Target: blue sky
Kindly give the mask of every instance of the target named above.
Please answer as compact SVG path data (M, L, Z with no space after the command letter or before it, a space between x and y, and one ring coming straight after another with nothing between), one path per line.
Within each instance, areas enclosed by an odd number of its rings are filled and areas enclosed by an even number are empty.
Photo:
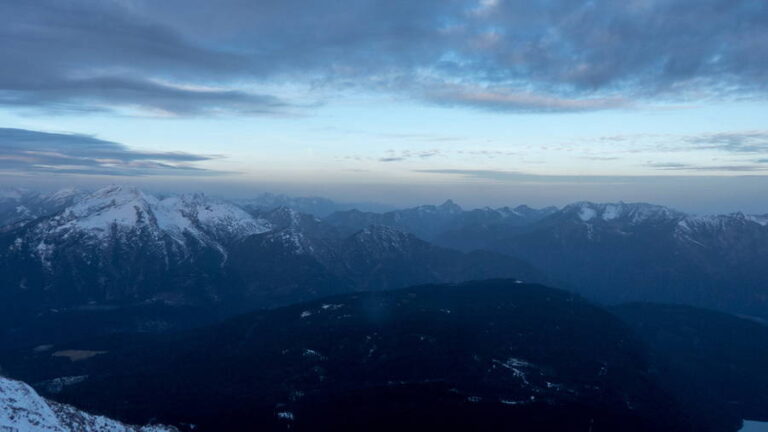
M467 206L514 204L559 205L572 201L652 201L696 212L768 212L768 100L768 4L758 0L519 1L513 0L334 1L198 1L88 0L43 2L0 1L0 179L9 184L37 185L131 183L158 188L199 189L221 194L242 195L264 190L403 205L454 199Z

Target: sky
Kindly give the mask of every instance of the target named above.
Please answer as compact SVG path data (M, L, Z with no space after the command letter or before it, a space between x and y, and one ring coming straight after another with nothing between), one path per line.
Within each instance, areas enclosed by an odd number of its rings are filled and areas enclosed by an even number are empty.
M560 205L580 200L653 202L696 213L768 212L768 3L763 0L417 0L40 0L30 1L0 0L0 184L46 188L120 183L165 190L199 190L220 195L241 197L264 191L301 195L322 195L341 201L373 201L399 206L439 202L450 197L466 207L513 205Z

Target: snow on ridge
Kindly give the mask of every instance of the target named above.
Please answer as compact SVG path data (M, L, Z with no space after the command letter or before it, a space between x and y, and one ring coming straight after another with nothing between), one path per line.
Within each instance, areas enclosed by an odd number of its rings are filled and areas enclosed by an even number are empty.
M685 231L691 231L696 229L715 230L721 230L735 223L741 224L748 223L755 223L762 226L768 226L768 215L744 215L742 212L732 213L733 214L721 215L689 216L679 222L678 229Z
M748 220L749 220L763 226L768 226L768 214L764 214L766 215L750 215L746 216Z
M86 193L76 188L68 187L70 188L66 188L60 189L54 192L44 195L43 198L47 201L57 202L62 203L66 201L77 197Z
M105 417L88 414L70 406L49 401L43 398L28 385L22 382L0 377L0 430L14 432L178 432L175 428L160 425L136 426L127 425Z
M146 227L160 233L168 234L177 241L183 241L182 234L187 233L201 239L208 234L227 237L238 237L265 232L269 228L266 222L255 218L235 205L211 199L199 194L190 195L170 196L162 199L137 189L118 186L110 186L83 197L44 224L41 229L59 232L84 231L99 238L108 235L112 227L130 229Z
M735 229L747 228L752 224L756 224L762 227L768 227L768 215L747 215L740 212L724 215L689 216L680 220L675 228L675 237L680 240L692 243L700 246L704 246L705 239L714 234L715 235Z
M271 230L269 222L256 218L234 204L209 198L203 194L173 195L161 198L132 187L110 186L76 198L74 203L65 208L56 215L42 221L36 225L30 235L21 240L31 243L44 265L49 262L58 239L65 239L74 235L96 245L104 244L111 235L121 236L139 234L150 239L161 251L168 247L166 240L170 240L175 244L174 248L185 250L191 239L218 250L226 261L225 243L238 240L247 236Z
M633 223L643 222L649 220L654 220L675 219L685 217L685 214L664 206L645 203L626 203L622 202L614 203L596 203L583 201L568 205L561 211L567 214L575 214L581 221L586 222L594 220L610 221L617 220L628 220Z
M52 222L58 230L69 229L94 230L107 231L111 225L126 226L135 226L141 221L142 213L147 214L151 206L156 206L158 202L157 198L147 195L134 188L125 188L118 186L111 186L97 191L86 196L63 211L61 215L55 217Z

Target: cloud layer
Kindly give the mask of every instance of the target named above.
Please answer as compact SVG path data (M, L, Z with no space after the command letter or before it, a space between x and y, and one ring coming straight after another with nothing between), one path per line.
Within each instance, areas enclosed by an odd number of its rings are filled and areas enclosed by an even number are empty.
M198 115L214 113L269 114L290 111L296 103L278 95L251 90L288 82L309 87L351 88L399 94L431 103L505 111L576 111L623 108L647 100L696 100L706 98L765 98L768 87L768 3L763 0L544 0L342 0L331 2L292 0L131 0L42 0L31 2L0 0L0 105L49 109L92 110L135 109L174 115Z
M170 152L145 152L133 150L122 144L98 139L87 135L73 134L49 133L22 129L0 128L0 171L36 173L127 176L144 176L167 175L180 176L217 174L216 171L206 170L189 164L209 160L212 156Z

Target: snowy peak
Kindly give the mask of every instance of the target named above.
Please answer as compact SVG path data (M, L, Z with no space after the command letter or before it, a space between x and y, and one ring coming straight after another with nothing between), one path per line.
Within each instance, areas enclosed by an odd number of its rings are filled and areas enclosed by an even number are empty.
M508 210L513 214L520 217L527 218L535 218L539 219L550 215L557 212L558 208L553 206L541 208L540 209L532 208L526 205L519 205L511 209L504 207Z
M198 246L215 250L225 263L227 256L227 244L270 229L270 224L265 220L256 218L233 204L208 198L201 194L159 197L131 187L111 186L77 198L74 203L52 216L38 220L26 228L15 242L12 251L32 250L32 254L38 256L45 267L52 270L55 256L75 250L106 251L118 244L136 251L143 250L142 255L152 254L167 261L169 256L190 257L201 250Z
M126 425L105 417L88 414L70 406L48 401L35 392L30 386L22 382L0 377L0 430L11 432L157 432L177 432L176 428L154 425L141 427Z
M71 204L80 198L86 195L86 192L75 188L64 188L48 194L42 195L41 198L44 203L49 206L66 206Z
M115 230L145 230L157 237L166 233L179 242L183 242L185 233L201 240L207 237L224 240L229 240L267 231L269 226L265 221L255 218L236 206L225 202L210 199L202 194L196 194L166 197L162 199L132 187L110 186L84 196L59 214L38 227L38 232L45 233L53 232L63 234L78 232L97 237L105 237Z
M126 188L118 186L111 186L97 191L88 195L63 211L61 215L54 218L53 223L60 229L75 228L84 230L103 231L108 231L111 225L132 227L150 222L153 218L151 207L156 206L159 202L156 198L149 196L134 188Z
M682 233L699 232L715 232L750 226L762 228L768 226L768 215L746 215L740 212L724 215L690 216L680 221L677 227L677 231Z
M160 204L166 204L166 209L170 208L170 213L182 216L215 237L230 240L242 238L251 235L265 232L270 229L270 224L262 219L257 219L239 207L223 201L211 199L202 194L184 195L179 198L173 197L164 199Z
M685 214L669 208L662 206L644 203L626 203L622 202L614 203L604 203L578 202L566 206L561 212L566 215L576 217L584 222L607 221L618 221L634 223L638 223L648 221L660 221L673 220L685 217Z

